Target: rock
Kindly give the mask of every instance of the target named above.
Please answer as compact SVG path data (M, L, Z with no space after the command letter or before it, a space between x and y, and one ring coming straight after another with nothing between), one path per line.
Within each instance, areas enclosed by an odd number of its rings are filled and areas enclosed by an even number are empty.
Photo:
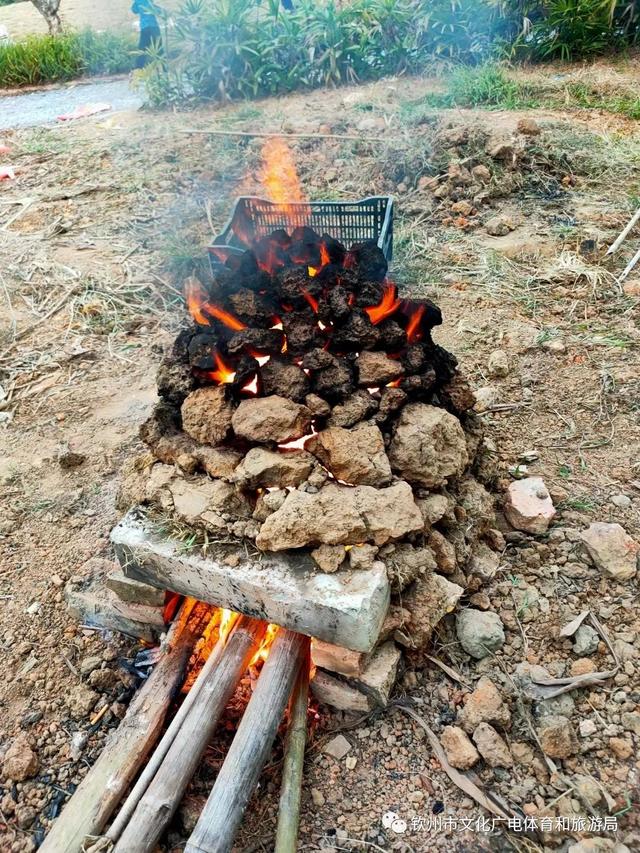
M590 719L586 719L579 722L579 733L581 737L588 737L594 735L599 730L594 720Z
M492 159L502 161L511 166L515 164L516 158L516 153L514 147L511 143L504 141L495 141L487 147L487 152Z
M488 385L477 388L474 392L475 398L474 411L481 413L490 409L499 402L500 395L498 389L493 386Z
M597 568L606 575L620 581L636 576L640 545L631 538L620 524L614 523L594 522L579 536L589 556Z
M339 427L330 427L316 434L306 442L305 446L337 479L353 485L383 486L389 483L392 475L389 460L386 454L382 433L377 426L367 423L361 423L350 429Z
M105 579L105 585L114 592L121 600L134 604L139 604L160 607L164 606L165 600L165 591L126 577L120 567L116 566Z
M427 543L434 554L438 570L446 575L453 574L456 570L457 566L455 546L442 535L438 530L432 529L428 533Z
M621 509L628 509L632 506L632 502L630 498L626 495L622 494L616 494L611 497L611 503L617 507Z
M511 767L513 764L513 759L506 743L493 727L486 723L480 723L473 733L473 740L482 758L492 767Z
M101 655L97 655L93 656L88 656L82 659L79 666L80 675L84 676L88 675L94 670L99 668L102 664L102 659Z
M99 694L82 683L73 687L66 693L66 702L72 717L78 720L88 715L93 709L99 698Z
M318 667L350 677L359 677L363 670L367 657L364 653L350 650L337 645L321 641L314 638L311 645L311 656L313 664Z
M316 464L313 456L303 451L273 451L262 448L255 447L249 450L236 469L232 479L242 488L252 489L259 488L283 488L289 486L297 486L306 480Z
M356 358L356 365L358 372L358 382L359 386L380 387L404 375L404 368L401 362L388 356L385 352L380 352L365 350Z
M484 165L480 164L472 167L471 173L474 178L481 183L486 184L490 182L492 176L490 170Z
M580 658L571 663L569 674L573 677L575 676L588 674L596 671L597 668L594 662L588 658Z
M314 806L319 807L323 806L325 803L325 798L323 794L320 790L316 788L311 788L311 796Z
M492 236L505 236L515 229L516 226L511 218L507 216L496 216L488 219L485 225L488 234Z
M596 806L602 799L603 795L600 787L595 780L588 776L582 775L575 775L572 779L572 784L575 785L576 791L582 800L586 800L591 806Z
M314 677L311 682L311 691L319 702L344 711L369 712L372 708L372 702L361 692L354 687L332 676L321 669L317 669Z
M305 398L305 404L314 416L323 417L327 417L331 412L331 405L321 397L315 394L308 394Z
M397 640L407 647L420 650L424 648L430 640L433 629L447 613L452 612L464 591L462 587L435 573L429 573L420 577L403 593L402 600L403 608L409 612L409 618L404 620L404 625L395 635Z
M362 544L351 547L348 552L348 555L351 568L357 570L368 570L373 566L379 549L375 546L367 544Z
M276 551L322 544L356 544L372 540L377 546L394 539L399 539L422 528L422 517L414 502L411 488L406 482L399 482L383 489L376 489L370 486L347 487L332 483L326 484L315 495L295 490L290 492L281 508L269 516L262 526L256 541L257 546L263 550Z
M459 612L456 617L456 633L461 645L466 652L476 659L480 659L502 647L505 641L505 636L502 622L497 613L467 609Z
M467 571L471 574L483 580L487 581L492 579L498 570L500 563L500 558L498 554L492 550L484 542L477 542L474 546L473 550L467 565Z
M297 402L302 402L309 393L309 379L302 369L297 365L273 357L261 367L260 373L265 395L279 395Z
M324 544L311 551L311 556L322 571L330 573L336 572L346 558L346 552L343 545L328 545Z
M14 782L21 782L33 777L37 774L39 767L39 761L37 753L32 749L26 734L21 733L12 742L5 754L2 763L2 769L4 777Z
M265 443L275 442L281 444L300 438L310 431L312 413L307 407L277 395L243 400L233 414L231 422L235 434L252 442Z
M556 514L555 508L543 481L541 477L530 477L510 483L505 500L504 511L507 519L514 528L536 535L546 532L550 522Z
M452 213L458 214L467 217L471 215L476 212L474 207L469 201L465 200L460 200L460 201L453 203L450 208Z
M640 736L640 713L636 712L626 712L621 715L621 722L624 729L632 732Z
M490 354L488 362L488 370L490 375L496 377L504 377L508 375L509 371L509 362L507 354L504 350L495 350Z
M325 745L322 751L325 754L330 756L338 761L342 760L351 750L352 746L351 744L344 735L338 734Z
M89 732L80 730L73 734L69 747L69 753L72 761L78 761L80 758L89 738Z
M573 638L573 649L574 653L581 657L593 654L597 651L600 639L598 633L591 627L583 624L577 630Z
M189 394L184 401L181 408L182 423L184 431L196 441L214 446L220 444L226 437L232 424L233 404L227 399L225 386L220 386L199 388Z
M529 136L537 136L541 134L541 129L537 122L533 118L523 117L517 122L517 131L521 134Z
M392 469L411 482L427 488L437 488L443 485L448 478L461 476L469 461L464 432L458 419L443 409L420 403L413 403L404 407L397 422L388 453Z
M390 583L393 592L401 592L418 577L428 572L432 572L438 568L432 551L428 548L419 548L407 543L398 544L389 555L385 555L385 562Z
M236 518L249 518L253 510L251 503L234 485L221 480L213 480L203 477L190 482L180 477L176 477L167 485L174 505L174 515L189 524L200 525L213 532L226 532L228 527L228 519L231 515Z
M327 422L327 426L332 427L350 427L366 419L377 411L378 405L374 397L366 390L358 390L349 396L341 403L335 405ZM399 389L388 389L391 390L401 390Z
M387 641L374 650L367 662L361 675L357 680L358 687L369 697L375 706L386 707L397 676L397 671L401 656L400 651L392 641Z
M458 502L466 514L466 525L472 520L474 529L478 536L484 535L495 521L495 504L494 497L472 476L466 476L459 482L457 490Z
M464 730L471 734L480 723L490 723L507 729L511 723L511 715L509 709L496 685L488 677L484 676L479 679L474 691L469 696L466 703L458 714L458 721Z
M579 744L574 730L570 722L566 717L558 715L549 715L542 718L538 734L544 753L552 758L562 759L567 758L579 751Z
M463 770L471 768L480 758L478 752L464 731L456 726L446 726L443 731L440 737L440 741L449 762L454 767Z
M452 497L443 494L433 493L424 498L418 498L416 501L424 520L426 529L439 522L444 516L452 511L454 504Z
M634 751L633 743L629 739L617 737L611 737L609 740L609 746L616 757L621 760L625 760L629 758L633 755Z

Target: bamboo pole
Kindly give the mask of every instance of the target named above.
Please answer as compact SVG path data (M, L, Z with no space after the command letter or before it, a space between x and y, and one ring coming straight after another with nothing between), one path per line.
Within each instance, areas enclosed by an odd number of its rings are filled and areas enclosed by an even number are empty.
M211 654L191 690L189 697L198 684L195 698L161 758L139 798L127 812L114 833L112 827L107 836L118 841L113 853L148 853L153 850L179 804L186 788L195 771L214 730L238 683L256 652L267 628L266 623L243 615L236 623L224 647Z
M640 250L639 248L618 278L617 281L619 284L623 282L634 268L637 264L640 259Z
M254 137L259 138L281 138L285 141L291 139L314 139L318 140L329 139L347 140L365 142L387 142L389 137L364 137L360 135L352 134L314 133L295 133L275 132L253 131L237 131L227 130L190 128L179 131L184 134L199 134L217 136L246 137L250 138Z
M640 219L640 207L632 217L613 243L609 248L606 254L607 255L615 253L633 228Z
M184 853L229 853L246 807L256 785L274 739L303 658L306 638L299 634L281 628L277 634L253 695L249 702L223 765L198 822L185 848Z
M165 652L132 701L123 720L108 739L101 754L64 808L40 848L41 853L81 853L85 837L99 834L142 764L160 733L166 712L184 677L184 670L190 653L204 626L203 617L209 613L209 608L200 608L192 615L195 603L191 598L183 603L180 613L169 630L165 643Z
M307 637L306 649L292 696L290 708L290 718L285 749L275 846L274 853L296 853L299 828L301 795L305 751L307 735L307 722L310 664L310 642Z

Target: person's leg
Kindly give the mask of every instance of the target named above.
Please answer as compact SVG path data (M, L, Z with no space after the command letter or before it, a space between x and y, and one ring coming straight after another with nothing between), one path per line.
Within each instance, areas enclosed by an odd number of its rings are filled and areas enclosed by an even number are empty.
M152 41L153 28L146 27L140 30L139 44L138 46L139 54L136 59L136 68L140 69L145 66L148 58L146 55L146 51L150 45Z
M160 29L158 26L149 29L150 35L150 45L153 45L153 48L156 53L162 53L163 51L162 37Z

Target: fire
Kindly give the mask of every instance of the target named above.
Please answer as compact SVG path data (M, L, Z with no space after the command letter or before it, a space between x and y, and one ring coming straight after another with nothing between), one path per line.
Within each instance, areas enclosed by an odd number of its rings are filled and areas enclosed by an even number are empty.
M209 301L207 292L198 280L192 277L185 282L185 298L190 315L199 325L210 325L210 317L216 318L229 328L235 331L240 331L247 328L246 324L232 314L226 311Z
M253 395L257 395L258 391L258 378L256 374L252 380L251 380L241 388L241 392L247 392Z
M365 310L371 320L372 324L376 325L395 312L400 305L401 301L398 297L396 284L390 282L385 283L382 299L378 305L365 308Z
M420 305L410 318L406 331L408 342L412 343L421 338L420 324L426 308L426 305Z
M214 608L209 622L195 648L195 654L190 668L182 688L182 693L187 693L191 688L201 668L218 644L224 644L239 616L236 612L223 608Z
M312 426L312 432L299 438L285 443L278 444L278 449L282 450L293 449L304 449L304 445L307 440L316 434L316 430Z
M316 267L310 266L308 268L308 273L310 277L315 277L324 267L330 263L330 257L326 245L323 240L320 246L320 253L321 255L320 266Z
M228 384L233 382L235 378L235 373L230 366L227 365L216 350L214 353L214 359L217 370L208 372L208 378L220 384Z
M319 303L313 296L313 295L303 288L300 289L305 299L311 307L315 314L318 312Z
M302 190L291 151L282 138L275 137L267 140L262 150L263 168L262 182L271 201L281 204L294 203L304 203L308 200ZM294 213L293 209L289 212Z
M265 662L268 656L271 647L279 630L279 626L275 624L269 624L259 648L256 652L249 665L251 668L260 662Z

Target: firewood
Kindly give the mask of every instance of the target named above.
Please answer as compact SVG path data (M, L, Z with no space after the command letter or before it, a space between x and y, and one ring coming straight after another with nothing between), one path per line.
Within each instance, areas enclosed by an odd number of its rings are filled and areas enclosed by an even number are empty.
M133 809L127 809L106 835L117 842L114 853L147 853L154 850L159 839L174 813L197 766L223 711L264 636L267 626L265 622L242 616L236 623L226 643L212 653L192 688L187 699L195 692L195 698L172 735L170 744L159 764L149 765L144 775L148 786ZM119 828L127 820L121 835Z
M255 787L271 747L294 683L303 660L307 639L301 635L280 628L273 644L254 693L246 709L229 751L198 822L185 848L185 853L229 853L244 812Z
M290 707L290 717L285 750L275 847L275 853L296 853L299 828L301 792L307 732L307 721L310 663L310 643L307 639L305 654L292 695Z
M193 614L195 601L187 599L169 631L165 643L166 651L132 701L123 720L107 741L100 756L65 807L41 846L42 853L81 853L85 837L99 834L150 751L161 731L167 709L183 680L185 667L190 653L204 626L203 617L208 615L208 610L200 605Z

